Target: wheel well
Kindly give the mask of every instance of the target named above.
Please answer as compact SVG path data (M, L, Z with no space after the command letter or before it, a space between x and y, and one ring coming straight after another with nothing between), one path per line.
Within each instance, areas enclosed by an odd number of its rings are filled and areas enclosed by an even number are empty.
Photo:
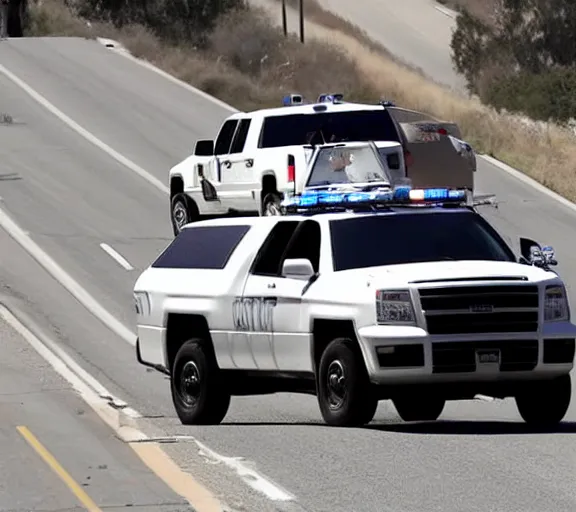
M337 338L344 337L349 338L357 343L358 342L353 321L351 320L338 320L316 319L313 323L312 336L313 334L313 356L314 372L318 368L322 354L330 342Z
M198 338L204 341L209 354L215 359L215 354L209 330L208 324L204 316L200 315L182 314L172 313L168 315L166 341L167 369L170 373L177 353L184 343L192 338Z
M277 192L277 183L275 175L269 174L263 176L262 182L261 201L263 201L265 197L268 193Z
M184 183L181 177L173 177L170 181L170 198L173 198L176 194L181 193L184 191Z

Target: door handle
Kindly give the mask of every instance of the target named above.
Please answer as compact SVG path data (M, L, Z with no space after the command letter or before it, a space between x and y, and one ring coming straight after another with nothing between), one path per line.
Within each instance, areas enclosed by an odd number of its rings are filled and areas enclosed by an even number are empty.
M274 283L270 283L266 286L270 289L272 289L276 288L276 284Z
M226 168L230 168L232 164L231 165L231 161L227 160L223 161L222 163Z
M254 162L254 160L250 158L245 160L246 167L251 168L253 166Z

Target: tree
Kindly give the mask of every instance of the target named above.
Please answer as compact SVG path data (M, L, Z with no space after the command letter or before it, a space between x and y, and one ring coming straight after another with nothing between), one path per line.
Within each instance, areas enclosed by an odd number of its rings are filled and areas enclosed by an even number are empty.
M79 11L82 16L91 19L100 19L112 21L115 25L120 26L131 24L140 24L152 30L156 35L174 42L190 41L196 44L202 44L205 34L212 29L217 18L221 15L233 9L244 7L244 0L79 0Z
M485 101L498 107L521 111L542 119L565 120L575 115L572 98L576 93L576 0L499 0L493 24L481 21L465 10L458 15L456 29L451 40L452 56L455 67L466 79L469 91L478 94Z

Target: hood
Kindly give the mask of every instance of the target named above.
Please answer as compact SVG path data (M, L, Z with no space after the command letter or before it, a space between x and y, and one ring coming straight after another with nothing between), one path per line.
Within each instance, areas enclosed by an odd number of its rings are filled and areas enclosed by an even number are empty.
M495 280L499 278L516 279L520 282L524 279L530 282L537 282L557 278L557 274L536 267L512 262L483 261L450 261L415 263L366 268L349 271L354 274L356 279L361 276L372 282L381 283L383 287L390 286L405 286L411 283L437 282L454 280L463 281L467 279L479 280L477 279Z

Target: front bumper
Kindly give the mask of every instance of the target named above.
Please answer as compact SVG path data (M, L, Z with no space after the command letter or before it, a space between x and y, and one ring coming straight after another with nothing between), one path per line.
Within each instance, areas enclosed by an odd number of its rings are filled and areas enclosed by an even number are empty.
M358 336L371 381L376 384L414 384L464 382L505 382L551 378L569 373L574 366L576 327L568 322L548 323L538 333L502 333L430 336L424 329L412 326L384 326L376 325L359 328Z

